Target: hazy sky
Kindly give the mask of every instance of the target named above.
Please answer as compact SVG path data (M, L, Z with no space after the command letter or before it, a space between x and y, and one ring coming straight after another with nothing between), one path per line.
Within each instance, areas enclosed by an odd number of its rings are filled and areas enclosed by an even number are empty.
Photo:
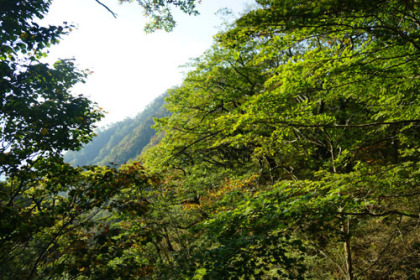
M49 59L53 61L59 58L75 58L78 66L82 69L89 68L93 73L88 79L86 84L79 85L73 90L76 95L82 93L97 103L109 113L101 124L109 124L137 114L158 95L162 94L165 90L181 83L183 75L179 66L188 62L189 58L197 57L210 47L212 40L212 35L216 34L223 20L216 13L220 8L227 7L237 12L242 11L246 2L251 2L244 0L202 0L198 7L200 15L195 17L183 15L179 13L175 15L178 25L172 33L168 33L161 31L151 34L145 34L143 28L146 20L143 16L142 9L135 3L119 5L117 0L106 0L100 1L107 5L119 16L115 20L111 14L93 0L54 0L49 13L45 20L49 24L60 24L64 21L73 23L78 27L68 36L64 37L60 44L51 49Z

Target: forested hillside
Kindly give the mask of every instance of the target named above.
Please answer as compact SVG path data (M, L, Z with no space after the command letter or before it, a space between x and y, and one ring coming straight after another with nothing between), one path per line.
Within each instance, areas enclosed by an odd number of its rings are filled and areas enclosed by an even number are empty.
M147 150L143 160L146 168L156 172L167 172L164 201L168 207L153 227L171 233L171 245L162 243L160 249L170 254L166 269L189 277L200 275L207 279L420 279L420 253L419 200L420 190L420 82L420 4L416 1L287 1L258 1L260 6L237 20L230 30L218 36L218 42L198 60L180 87L170 92L167 102L171 116L159 120L156 128L166 133L159 145Z
M168 114L164 106L164 100L167 95L167 92L158 97L134 118L128 118L104 128L97 130L96 135L88 144L84 145L80 151L74 152L67 152L64 156L64 160L76 166L91 165L120 165L125 163L131 159L136 159L141 153L144 147L149 144L152 138L155 134L155 130L150 127L154 124L153 118L162 118Z
M206 279L210 280L227 279L367 279L420 279L420 3L416 0L259 0L228 28L216 36L213 46L201 56L193 60L182 84L171 90L165 101L168 114L158 120L154 126L158 133L139 159L119 167L93 166L76 167L63 162L62 151L78 149L93 138L94 123L104 115L98 107L83 96L73 97L68 90L87 76L69 61L61 61L53 65L43 65L37 59L66 32L68 27L41 28L30 19L48 12L49 0L32 4L23 1L0 7L2 44L0 61L2 102L0 172L6 176L0 187L0 279ZM174 28L171 6L193 15L199 0L163 1L146 0L137 2L153 17L148 29ZM115 146L124 147L111 158L103 157L102 161L129 159L125 147L139 145L121 135ZM35 54L28 50L37 45Z

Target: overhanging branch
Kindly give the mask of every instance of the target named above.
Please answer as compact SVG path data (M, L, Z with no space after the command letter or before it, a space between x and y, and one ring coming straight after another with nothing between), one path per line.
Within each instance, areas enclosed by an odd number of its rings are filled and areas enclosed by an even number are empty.
M307 124L295 123L283 121L273 121L261 122L263 123L267 123L281 125L292 127L303 128L360 128L376 126L385 125L409 124L412 123L420 123L420 119L415 119L413 120L403 120L399 121L383 122L361 123L363 124Z
M114 12L107 6L98 0L95 0L97 3L104 7L107 11L111 13L114 18L117 18L117 14Z

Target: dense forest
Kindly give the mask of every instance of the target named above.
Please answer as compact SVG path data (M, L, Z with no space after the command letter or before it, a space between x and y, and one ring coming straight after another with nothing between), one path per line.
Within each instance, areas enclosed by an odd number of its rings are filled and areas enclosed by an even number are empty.
M189 65L190 69L181 85L169 91L162 109L163 96L138 117L139 123L115 126L98 141L103 143L101 150L81 151L83 167L64 162L63 151L81 150L95 136L95 123L103 117L103 111L85 97L71 95L70 88L86 79L87 73L77 69L72 60L61 60L52 65L41 62L49 47L70 31L70 25L42 27L34 20L47 14L51 1L2 0L0 4L0 115L0 173L5 179L0 182L0 279L347 279L420 279L420 3L416 0L255 0L256 4L216 37L213 46ZM138 1L150 20L145 30L171 29L176 25L170 9L177 8L188 14L196 14L196 0L164 1ZM141 138L153 133L147 130L156 115L153 127L157 132L144 150ZM132 157L130 153L141 154L139 159L119 165ZM127 130L140 138L124 135ZM114 158L106 158L116 148Z

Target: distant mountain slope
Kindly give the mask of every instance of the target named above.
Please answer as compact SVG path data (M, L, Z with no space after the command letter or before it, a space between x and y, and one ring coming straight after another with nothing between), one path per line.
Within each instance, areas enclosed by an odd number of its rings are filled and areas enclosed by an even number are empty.
M99 130L96 137L79 151L75 152L67 152L64 156L65 161L75 165L90 165L94 164L103 165L122 164L140 155L144 147L148 145L155 132L151 127L154 123L153 118L158 117L162 117L169 114L163 106L167 92L157 98L150 104L138 115L134 118L129 118L114 124L107 128Z

